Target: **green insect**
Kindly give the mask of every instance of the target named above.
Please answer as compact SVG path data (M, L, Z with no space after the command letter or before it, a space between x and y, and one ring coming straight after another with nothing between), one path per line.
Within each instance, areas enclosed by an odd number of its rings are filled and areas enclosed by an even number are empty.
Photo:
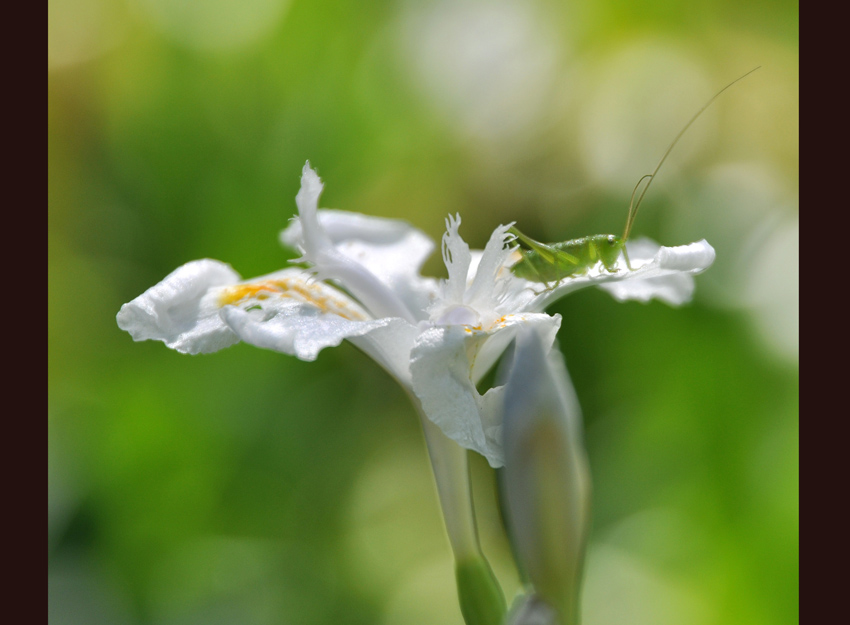
M530 249L520 249L521 259L510 268L514 275L532 282L545 283L548 289L552 289L563 279L584 274L591 268L600 263L606 272L615 273L619 270L618 264L621 254L628 269L632 270L626 246L638 209L651 183L674 147L688 129L720 94L759 68L758 66L733 81L715 94L690 120L682 129L667 149L652 173L642 176L633 190L624 232L620 238L612 234L591 235L556 243L545 244L532 239L513 226L507 231Z

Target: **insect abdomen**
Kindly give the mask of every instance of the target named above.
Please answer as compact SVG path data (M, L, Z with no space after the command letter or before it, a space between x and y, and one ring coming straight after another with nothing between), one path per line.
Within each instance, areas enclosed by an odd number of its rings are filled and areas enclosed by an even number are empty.
M575 274L579 266L564 258L546 258L537 251L529 250L523 252L522 259L512 266L511 270L517 277L534 282L556 282L568 276Z
M606 270L610 272L618 271L616 265L621 252L624 248L625 243L619 238L610 234L588 236L563 242L551 246L568 253L580 259L580 270L575 271L573 275L585 272L597 263L601 261Z

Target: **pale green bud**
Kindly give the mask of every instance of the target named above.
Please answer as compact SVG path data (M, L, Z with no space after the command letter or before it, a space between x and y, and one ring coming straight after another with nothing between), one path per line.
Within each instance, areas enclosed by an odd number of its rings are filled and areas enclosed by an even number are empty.
M590 476L583 441L580 410L561 355L556 347L549 348L533 330L518 335L513 359L506 383L503 425L505 464L502 485L502 495L515 554L534 589L535 600L542 601L556 611L558 624L573 625L578 622L578 604L581 573L589 526Z

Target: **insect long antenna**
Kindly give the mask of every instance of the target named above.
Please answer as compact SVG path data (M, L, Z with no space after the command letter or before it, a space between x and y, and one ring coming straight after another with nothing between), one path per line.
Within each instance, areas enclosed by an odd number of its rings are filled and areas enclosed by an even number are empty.
M650 179L646 186L648 186L654 176L654 172L653 174L646 174L641 177L635 186L631 195L626 227L622 240L626 241L630 232L631 226L634 220L634 216L637 212L637 208L635 205L635 197L643 181L648 178ZM641 199L643 195L641 194Z
M624 233L622 238L623 242L627 241L639 207L649 187L663 164L675 146L688 129L700 116L721 94L732 86L760 68L762 66L758 66L743 75L735 79L720 90L712 97L705 104L687 123L676 136L666 150L652 173L644 175L638 182L633 192ZM634 196L641 183L645 178L649 178L648 182L643 188L636 202L634 202Z

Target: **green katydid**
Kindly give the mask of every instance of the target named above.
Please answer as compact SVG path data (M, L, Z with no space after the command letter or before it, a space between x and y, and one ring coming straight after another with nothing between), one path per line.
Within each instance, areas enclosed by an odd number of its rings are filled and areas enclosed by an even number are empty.
M507 230L530 249L520 249L521 259L510 268L514 275L532 282L546 283L548 290L565 278L585 274L592 267L600 263L606 272L613 273L618 271L618 263L621 253L624 258L627 269L632 270L626 246L638 209L650 185L674 147L688 129L720 94L759 68L758 66L733 81L715 94L686 124L668 147L652 173L642 176L633 190L624 232L621 238L611 234L591 235L561 242L545 244L532 239L513 227ZM645 180L647 181L638 195L638 191Z

